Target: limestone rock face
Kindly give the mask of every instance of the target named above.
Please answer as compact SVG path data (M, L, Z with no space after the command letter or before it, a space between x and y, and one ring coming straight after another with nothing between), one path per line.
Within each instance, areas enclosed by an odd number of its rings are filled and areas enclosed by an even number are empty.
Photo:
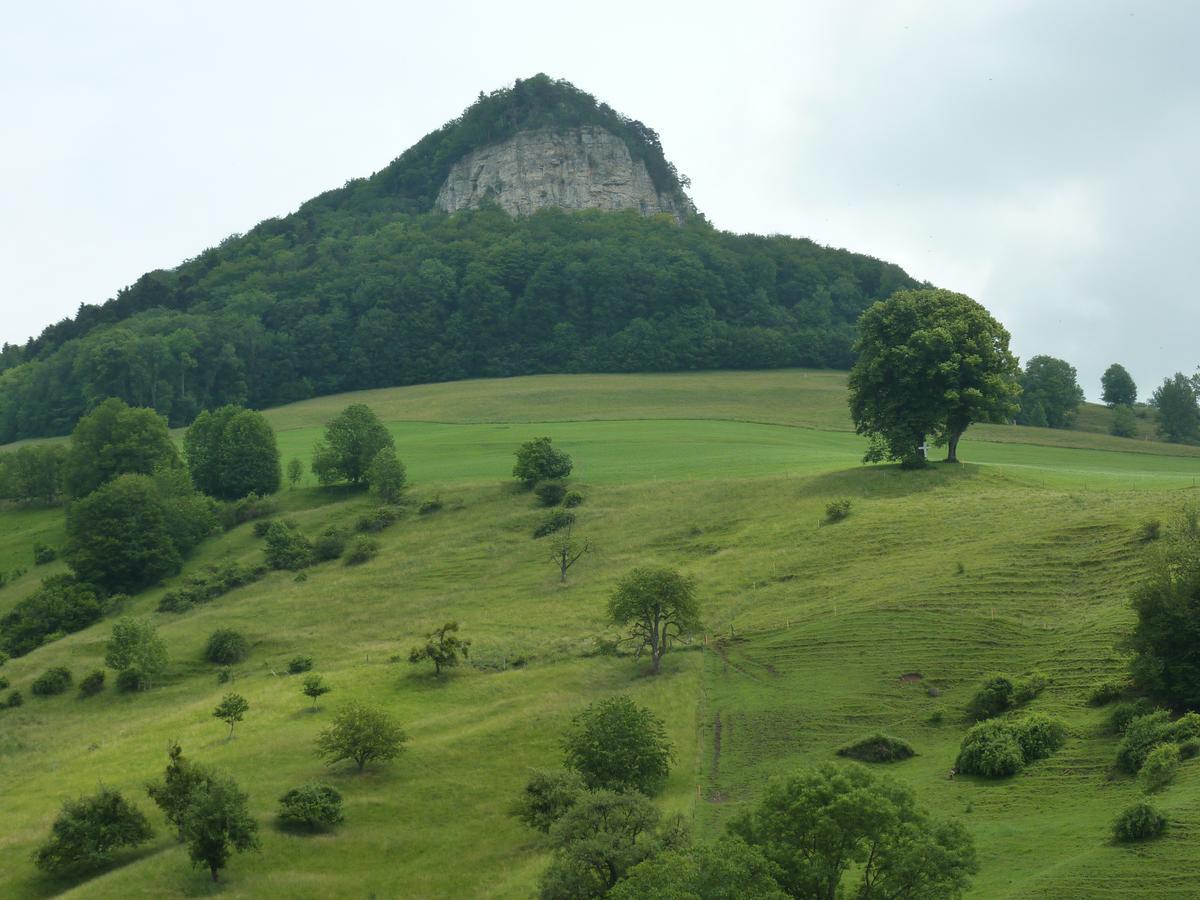
M633 160L624 141L597 125L557 130L547 129L521 132L506 141L472 151L453 166L436 199L436 206L446 212L475 208L488 198L511 215L526 215L546 206L573 209L595 208L609 210L635 209L646 215L666 212L680 221L695 210L689 201L657 192L644 163Z

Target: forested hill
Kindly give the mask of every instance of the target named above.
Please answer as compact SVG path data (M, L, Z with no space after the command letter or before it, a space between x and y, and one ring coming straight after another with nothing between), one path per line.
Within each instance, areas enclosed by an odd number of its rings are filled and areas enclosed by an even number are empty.
M267 220L170 270L149 272L103 305L82 305L75 318L56 323L23 346L5 345L0 355L0 442L68 432L80 416L109 395L158 409L175 425L188 423L199 410L235 401L260 408L332 392L465 378L556 372L662 371L709 368L848 367L856 317L871 302L916 283L895 265L800 239L729 234L692 215L680 225L668 217L622 212L544 210L516 219L493 207L447 215L431 207L449 168L470 151L532 128L599 126L620 138L663 193L681 195L686 182L665 158L656 133L563 81L537 76L486 96L381 171L310 200L289 216Z

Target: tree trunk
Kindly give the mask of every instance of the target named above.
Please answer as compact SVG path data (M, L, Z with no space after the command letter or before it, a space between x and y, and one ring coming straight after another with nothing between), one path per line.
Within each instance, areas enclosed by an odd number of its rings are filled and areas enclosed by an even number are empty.
M219 880L218 874L219 870L215 864L210 866L212 881L217 883Z
M958 463L957 452L957 446L962 434L961 430L950 433L948 444L948 452L946 462Z

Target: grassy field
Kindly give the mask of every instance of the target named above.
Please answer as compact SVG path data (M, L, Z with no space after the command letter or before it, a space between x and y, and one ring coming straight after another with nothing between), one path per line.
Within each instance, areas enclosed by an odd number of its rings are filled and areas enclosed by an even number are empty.
M864 444L844 424L844 376L836 373L734 373L666 376L563 376L410 388L310 401L269 412L285 457L306 457L323 421L352 400L368 402L388 420L409 470L414 501L440 495L445 507L430 516L409 515L383 534L381 556L360 568L324 563L301 580L279 572L182 616L153 613L163 587L131 599L127 611L156 618L173 659L166 682L146 694L33 699L27 683L50 665L69 665L77 679L101 664L107 621L9 662L2 671L27 697L23 708L0 712L1 896L171 897L530 896L547 853L507 812L530 767L557 764L557 736L572 714L592 699L627 691L665 717L679 756L661 806L688 815L699 838L710 837L773 776L823 761L844 741L879 728L911 741L920 755L893 768L937 814L960 818L977 838L982 865L973 893L980 897L1194 897L1195 835L1200 821L1200 763L1190 762L1158 801L1172 822L1165 839L1133 850L1108 843L1108 822L1138 793L1130 779L1107 777L1116 743L1085 699L1091 684L1122 671L1116 642L1132 621L1126 597L1154 551L1138 541L1139 526L1196 498L1200 459L1187 449L1075 432L1076 448L1054 444L1065 433L1010 427L972 429L960 452L969 465L914 472L858 465ZM221 886L192 869L142 788L162 771L170 739L180 739L187 755L227 770L246 787L262 827L263 854L234 859ZM1005 783L945 777L966 727L960 710L984 673L1036 670L1053 680L1032 708L1060 715L1073 729L1067 748ZM604 601L620 574L646 562L671 565L697 578L708 633L667 658L664 675L650 679L634 659L599 652L614 632L603 620ZM43 880L28 860L64 800L101 782L122 789L153 818L158 837L103 876L80 884ZM561 586L544 546L529 535L543 514L507 483L515 444L539 433L552 435L576 460L575 484L586 496L576 529L597 545ZM384 707L403 720L411 741L401 759L361 776L325 768L311 742L334 709L353 697ZM282 791L311 778L325 778L347 796L346 824L329 836L303 837L276 829L272 812ZM210 712L226 690L201 657L204 640L218 626L242 629L254 646L232 685L252 706L232 742ZM400 661L422 633L449 619L460 620L477 664L441 680ZM281 507L309 533L357 517L369 500L307 484L280 493ZM0 512L0 567L29 564L31 545L61 540L61 511ZM262 558L248 525L203 544L186 571L223 560ZM315 714L284 669L288 657L304 652L335 688ZM0 612L11 607L54 564L0 590ZM825 503L844 496L854 503L848 520L819 527Z

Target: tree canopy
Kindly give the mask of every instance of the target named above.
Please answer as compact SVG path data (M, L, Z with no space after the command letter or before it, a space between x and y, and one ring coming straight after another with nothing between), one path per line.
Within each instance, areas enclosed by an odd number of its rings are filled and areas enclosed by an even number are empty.
M964 295L938 289L900 290L886 300L873 304L859 319L860 334L854 348L858 358L849 376L850 407L857 433L870 436L872 444L865 461L900 460L913 464L922 461L918 448L928 438L948 447L947 461L957 461L958 440L972 422L1003 421L1016 412L1018 362L1009 350L1009 333L978 303Z
M319 733L317 741L317 752L331 764L346 760L352 760L360 772L372 761L386 761L394 758L402 752L407 737L400 725L387 713L358 702L351 702L336 713L330 726Z
M210 496L228 500L239 499L250 494L267 495L279 490L281 479L281 462L274 433L261 413L230 404L213 411L202 411L184 435L184 450L193 482L197 489Z
M1120 406L1131 406L1137 402L1137 391L1135 382L1129 372L1121 364L1113 363L1103 373L1101 381L1103 402L1111 407Z
M321 484L326 485L346 480L355 485L366 483L372 464L383 449L394 449L394 440L372 410L364 404L351 404L327 424L323 439L316 444L313 451L312 468Z
M65 802L53 825L50 839L35 852L34 860L39 869L53 873L75 870L82 871L97 869L112 863L114 850L144 843L154 835L146 816L114 789L101 787L95 795Z
M1200 440L1200 408L1196 380L1177 372L1173 377L1165 379L1163 384L1154 392L1151 403L1158 409L1158 433L1167 441L1177 443L1194 442Z
M1076 369L1064 360L1040 354L1029 359L1019 380L1021 388L1020 405L1016 418L1017 424L1064 429L1070 425L1080 404L1084 398L1083 389L1078 385Z
M248 798L231 777L215 775L193 787L182 821L184 837L193 866L209 868L213 882L219 881L219 871L225 868L233 852L246 852L259 849L258 825L248 812Z
M121 474L151 475L158 468L178 465L179 456L169 435L166 420L152 409L132 408L119 398L109 398L79 420L72 432L64 470L64 482L68 495L75 498L84 497Z
M628 627L639 652L646 650L650 656L652 673L659 674L661 660L676 637L700 628L699 607L692 581L667 568L636 568L620 580L608 603L609 618L613 623Z
M674 757L674 749L666 734L664 722L650 710L639 705L629 697L619 695L594 702L574 717L562 741L566 766L579 774L589 789L610 789L620 791L637 791L650 795L657 793L665 783Z

